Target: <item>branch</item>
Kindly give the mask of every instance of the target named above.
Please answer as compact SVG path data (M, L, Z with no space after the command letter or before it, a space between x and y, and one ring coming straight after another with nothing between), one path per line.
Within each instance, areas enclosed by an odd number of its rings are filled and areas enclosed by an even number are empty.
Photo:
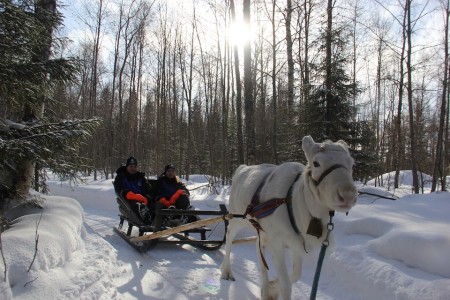
M7 267L5 258L4 256L2 244L1 237L2 230L0 230L0 252L4 266L4 282L6 282Z
M214 190L214 193L218 195L219 193L216 188L214 184L214 182L205 175L206 178L208 179L209 183L195 187L196 188L191 188L189 189L190 191L205 187L207 187L211 190Z
M24 284L24 287L26 287L26 285L33 282L39 278L37 277L34 279L29 281Z
M29 272L34 262L37 255L38 247L39 236L38 232L38 228L42 217L42 212L38 221L37 219L36 225L35 240L35 252L33 258L27 271L28 272Z
M208 184L206 184L193 188L188 189L190 190L190 191L198 189L204 187L210 186L209 182Z

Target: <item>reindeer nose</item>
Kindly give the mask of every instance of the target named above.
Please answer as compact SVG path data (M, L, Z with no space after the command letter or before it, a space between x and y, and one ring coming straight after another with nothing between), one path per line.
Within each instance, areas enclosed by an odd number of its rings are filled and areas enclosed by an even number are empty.
M344 204L352 205L356 202L357 196L357 191L355 186L353 185L347 185L347 186L339 191L339 196L338 198L341 203L346 203Z

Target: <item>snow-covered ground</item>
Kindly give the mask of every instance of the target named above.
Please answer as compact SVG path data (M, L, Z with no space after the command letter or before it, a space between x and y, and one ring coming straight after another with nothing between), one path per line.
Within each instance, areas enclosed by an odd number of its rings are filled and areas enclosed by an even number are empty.
M43 208L27 208L27 214L16 219L12 210L8 216L13 220L12 227L1 235L1 243L6 269L5 280L5 264L0 256L0 299L247 299L259 299L259 279L255 244L234 245L232 259L235 282L221 280L219 267L223 259L224 249L211 252L187 246L161 244L144 254L138 253L116 234L112 228L118 224L118 211L111 180L88 181L71 188L67 183L50 180L49 185L52 196L43 196ZM347 216L338 213L334 220L336 245L334 249L329 248L329 256L324 261L316 299L362 299L366 300L393 299L419 299L450 300L450 194L445 192L411 195L408 172L404 174L402 189L396 190L394 194L398 199L394 201L361 194L356 205ZM206 188L193 189L206 183L204 176L192 176L188 186L192 190L191 202L199 209L217 210L220 203L227 204L229 187L220 188L218 196ZM301 280L293 285L293 299L309 299L318 256L317 250L306 259ZM359 190L384 195L390 195L386 190L369 185ZM243 236L254 233L244 231ZM38 252L35 257L36 239Z

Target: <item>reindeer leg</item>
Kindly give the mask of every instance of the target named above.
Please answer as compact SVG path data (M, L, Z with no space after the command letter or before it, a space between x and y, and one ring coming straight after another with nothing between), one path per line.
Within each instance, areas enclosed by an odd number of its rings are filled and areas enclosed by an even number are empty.
M291 292L292 286L286 266L285 261L285 247L283 241L278 241L280 242L275 242L270 245L271 250L272 254L273 263L277 273L278 278L273 282L272 294L273 299L277 299L279 294L281 295L282 299L287 300L291 300ZM276 291L276 294L273 293Z
M266 300L277 299L275 298L271 298L270 291L271 288L269 280L268 271L265 266L263 260L264 262L264 259L262 255L266 255L266 247L264 241L264 240L261 236L257 238L256 245L256 251L259 264L258 263L261 277L261 300Z
M226 235L225 256L220 268L221 270L221 278L226 280L230 280L234 281L235 279L232 273L231 266L231 252L232 242L237 233L239 232L242 227L242 221L248 222L245 220L231 219L228 226Z
M292 272L290 275L290 279L291 283L295 283L296 282L300 279L302 270L303 252L305 251L298 249L303 249L304 245L298 240L294 240L294 244L293 242L289 247L290 253L291 251L292 263Z

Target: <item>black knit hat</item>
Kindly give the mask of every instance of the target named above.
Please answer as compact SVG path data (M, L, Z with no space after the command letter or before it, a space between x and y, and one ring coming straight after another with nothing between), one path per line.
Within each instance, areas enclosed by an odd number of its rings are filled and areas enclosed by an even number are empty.
M165 172L169 169L175 169L175 166L173 164L169 164L165 166L164 171Z
M137 161L136 158L135 158L132 156L128 158L126 162L126 167L132 164L137 165Z

